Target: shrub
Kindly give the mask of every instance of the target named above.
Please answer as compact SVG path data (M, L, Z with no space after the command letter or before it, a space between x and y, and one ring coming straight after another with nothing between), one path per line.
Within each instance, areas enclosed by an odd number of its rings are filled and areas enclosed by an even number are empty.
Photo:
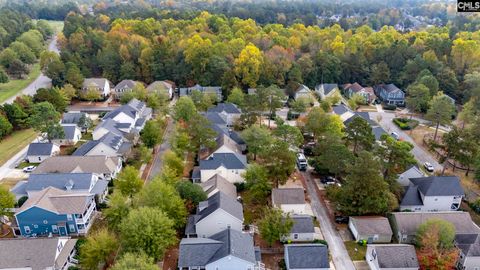
M320 239L316 239L312 242L314 243L317 243L322 244L328 247L328 244L326 240Z
M20 198L19 199L17 203L17 207L21 207L25 202L28 198L28 196L23 196Z
M394 118L393 121L400 129L405 130L410 130L414 128L418 125L418 121L416 120L404 118Z
M383 104L382 106L384 110L396 110L397 106L392 104Z

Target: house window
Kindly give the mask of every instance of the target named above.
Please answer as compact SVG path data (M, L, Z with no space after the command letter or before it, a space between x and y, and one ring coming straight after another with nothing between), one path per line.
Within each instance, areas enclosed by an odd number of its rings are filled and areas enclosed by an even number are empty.
M69 231L71 232L75 232L75 225L73 224L69 224Z
M39 227L37 226L39 225L35 224L32 226L36 229Z
M38 160L41 161L41 157L38 157Z
M454 210L458 209L459 207L459 203L454 203L451 205L451 209Z
M294 239L298 239L298 234L294 234Z
M30 234L31 232L30 227L28 226L24 226L24 230L26 234Z
M43 224L48 224L48 220L43 220Z
M58 232L58 228L57 225L52 225L52 229L53 233L57 233Z
M73 219L71 214L67 214L67 220L70 221Z

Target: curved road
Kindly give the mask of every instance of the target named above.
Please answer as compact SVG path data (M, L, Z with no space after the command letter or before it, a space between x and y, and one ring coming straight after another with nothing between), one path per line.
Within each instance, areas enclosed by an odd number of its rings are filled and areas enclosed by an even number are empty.
M42 74L41 73L39 77L38 77L31 83L25 88L21 91L20 91L13 96L1 103L2 104L8 103L12 103L16 98L17 96L24 95L34 95L39 88L46 88L51 87L51 79L46 76ZM48 49L50 51L56 52L58 55L60 52L57 46L57 39L56 34L49 44Z

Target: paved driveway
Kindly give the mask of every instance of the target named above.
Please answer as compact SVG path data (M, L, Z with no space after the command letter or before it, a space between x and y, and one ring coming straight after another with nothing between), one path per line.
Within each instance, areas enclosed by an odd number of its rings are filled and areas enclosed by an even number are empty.
M443 166L437 162L437 160L428 152L421 147L417 145L413 139L405 132L400 129L394 124L392 120L395 116L395 113L391 112L370 112L370 118L376 121L380 118L377 116L381 116L381 119L379 123L382 127L387 133L395 132L399 135L402 140L407 141L413 144L414 148L413 147L412 153L418 161L422 164L427 161L431 163L434 167L436 171L442 170Z
M343 270L355 270L355 266L349 256L342 239L340 235L335 228L334 223L333 225L329 216L328 216L326 208L322 201L319 198L314 185L314 179L312 178L310 173L312 169L310 167L307 172L301 172L306 180L306 188L308 193L311 200L311 204L313 212L320 223L320 225L324 238L328 243L329 249L336 269Z

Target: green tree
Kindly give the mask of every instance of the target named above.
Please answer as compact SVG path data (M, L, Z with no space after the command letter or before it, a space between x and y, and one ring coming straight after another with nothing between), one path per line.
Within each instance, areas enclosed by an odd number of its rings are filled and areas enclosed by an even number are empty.
M26 128L28 125L27 121L28 119L28 115L18 103L14 102L10 104L8 103L7 103L3 105L3 110L6 115L7 119L8 117L8 122L10 122L15 130Z
M298 147L302 145L304 140L303 136L299 128L294 126L292 126L285 124L281 124L276 127L272 134L277 138L287 143L292 147Z
M372 131L370 124L366 120L361 117L355 117L352 121L348 123L345 130L346 140L349 145L353 145L353 153L356 154L360 150L371 150L375 141L375 137Z
M24 63L17 59L16 59L12 61L7 70L7 73L13 77L18 79L22 79L29 71L27 67Z
M242 139L245 141L249 152L253 154L253 159L256 160L257 155L266 149L270 145L272 141L272 137L268 129L258 125L253 125L248 128L244 130L241 134Z
M168 168L172 169L175 174L175 175L179 177L183 175L184 168L184 164L182 158L179 157L175 152L168 150L164 153L163 158L163 163L165 168Z
M159 209L169 218L174 222L174 227L179 228L183 226L186 222L187 212L183 200L173 185L170 185L158 178L156 178L147 185L142 190L138 195L137 200L137 204L141 206L152 207Z
M10 192L6 186L0 185L0 216L11 216L12 214L11 209L15 207L15 196Z
M188 121L197 113L195 105L191 98L186 96L181 96L177 102L176 102L174 110L174 116L175 120L179 121L180 120L187 122Z
M370 73L370 81L373 85L377 85L381 83L388 82L390 81L390 70L388 66L384 61L380 62L380 63L372 65Z
M358 155L353 165L348 166L348 173L343 186L338 192L334 193L333 199L338 209L345 215L356 215L383 214L396 208L396 197L389 191L387 183L383 180L380 171L381 167L380 164L371 153L362 150Z
M50 62L49 62L44 73L47 76L51 79L52 79L52 85L57 86L62 86L65 80L65 66L63 62L59 58L55 58Z
M308 105L308 100L307 100L304 98L299 98L295 100L291 102L290 101L290 106L291 110L297 113L304 113L306 110L309 104Z
M39 103L35 103L32 110L33 112L30 116L28 120L29 123L35 130L40 132L50 138L54 137L58 137L58 134L49 134L58 131L58 129L60 118L60 113L57 112L52 104L48 102L41 102Z
M9 82L9 78L5 71L2 69L0 69L0 84Z
M94 101L99 100L101 99L101 95L99 91L94 88L90 87L87 87L87 89L83 91L80 92L80 97L85 100L90 101Z
M17 54L14 50L10 48L5 48L0 54L0 64L7 70L14 61L15 60L19 60L19 58Z
M189 143L190 147L193 152L197 152L201 147L205 147L210 148L215 146L215 139L217 134L211 127L211 122L206 118L202 114L196 113L191 117L187 123L187 127L186 131L190 139Z
M139 176L139 171L134 167L130 166L126 166L120 173L115 180L115 185L122 194L126 196L131 197L137 193L142 189L143 185L143 180Z
M293 173L295 169L295 165L296 157L295 153L289 149L289 145L282 141L277 140L273 140L260 155L263 161L262 165L263 164L267 170L269 174L269 178L273 180L275 188L281 184L285 184L285 183L289 176Z
M243 176L245 180L246 186L249 190L251 194L250 198L256 202L265 202L271 192L272 187L272 183L269 181L269 177L267 169L259 164L253 163L247 169Z
M446 125L450 123L455 110L454 106L448 98L440 92L436 95L433 98L429 103L430 107L427 112L425 118L436 125L435 133L433 140L436 141L439 125Z
M116 263L109 269L114 270L132 270L136 269L149 270L159 270L159 267L155 263L152 258L149 258L146 254L142 253L134 253L128 252L123 254L120 259L116 261Z
M174 222L162 211L156 208L140 207L140 208L132 210L130 212L120 225L120 236L122 247L128 252L132 251L134 252L143 251L149 256L155 259L161 259L163 256L167 248L176 243L176 233L174 229Z
M12 124L11 124L5 116L1 115L0 116L0 139L1 139L7 135L8 135L12 132L13 128Z
M80 89L84 80L84 77L79 68L73 63L70 62L66 64L66 71L65 78L66 82L67 82L77 89Z
M436 95L439 89L439 84L436 78L432 75L427 75L418 79L418 83L421 84L422 84L428 88L426 89L429 89L430 98Z
M408 109L412 112L411 117L413 114L413 112L426 112L428 108L428 103L430 99L430 94L429 90L425 85L421 84L413 84L415 85L410 85L407 89L408 96L406 98L406 105Z
M314 107L309 113L306 118L305 126L305 130L312 133L313 137L318 141L322 136L333 135L331 136L343 137L343 123L339 117L340 116L328 114L323 111L318 107Z
M205 201L207 199L207 195L203 190L201 186L186 180L182 180L177 182L175 186L181 198L186 201L187 207L187 208L192 209L194 209L201 201Z
M21 61L26 64L32 64L36 61L36 57L32 50L25 44L23 42L15 41L16 42L11 43L9 47L10 48L16 53Z
M127 198L119 191L115 190L109 197L108 203L108 207L102 211L108 223L109 228L114 231L118 232L121 222L128 214L130 210L130 206L127 201Z
M62 95L59 90L59 89L54 87L49 89L43 88L38 89L34 96L33 97L33 101L36 103L42 102L46 101L52 104L59 113L64 112L67 106L67 103Z
M156 122L155 120L150 120L146 122L146 123L140 134L141 139L145 146L149 148L153 148L154 147L161 142L161 132L160 128Z
M228 102L235 104L241 108L244 106L245 102L245 94L240 88L236 87L234 88L233 88L227 99L227 103Z
M353 110L357 110L358 109L360 105L365 105L367 101L364 99L366 98L361 95L356 93L354 93L347 102L348 102L349 107Z
M94 270L101 268L104 268L113 262L115 255L119 248L119 244L114 234L105 229L102 229L89 235L86 239L85 243L81 247L79 252L80 256L80 264L83 269Z
M314 152L317 156L314 158L314 162L315 168L318 172L322 172L322 170L328 170L328 172L334 174L336 177L346 172L348 164L351 164L354 160L354 155L350 151L345 144L336 137L329 136L320 141Z
M259 229L261 237L266 241L269 246L276 242L281 240L289 234L293 226L294 222L289 214L284 215L281 209L275 208L265 208L262 219L259 222Z

